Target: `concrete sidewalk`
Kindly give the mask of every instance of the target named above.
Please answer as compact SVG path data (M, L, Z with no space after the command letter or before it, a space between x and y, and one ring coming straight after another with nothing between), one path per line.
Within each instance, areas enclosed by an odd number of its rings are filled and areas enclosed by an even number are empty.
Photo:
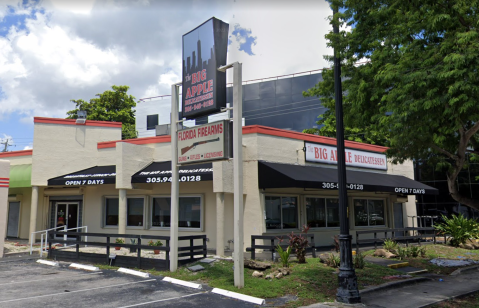
M463 269L455 275L438 275L428 274L419 276L426 278L421 281L414 283L415 282L404 284L408 281L403 281L396 283L391 283L360 291L361 300L362 304L349 305L338 303L320 303L307 306L307 308L350 307L401 308L407 307L412 308L427 307L433 304L449 299L470 294L479 290L479 266L475 266Z

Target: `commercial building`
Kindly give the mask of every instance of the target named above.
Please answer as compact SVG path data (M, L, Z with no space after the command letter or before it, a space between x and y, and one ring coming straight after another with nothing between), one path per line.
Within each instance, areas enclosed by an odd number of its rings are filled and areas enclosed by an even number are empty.
M88 232L130 234L169 235L170 215L171 161L170 136L160 136L121 140L121 123L93 121L78 124L73 120L35 117L33 150L0 153L0 160L9 160L11 165L7 233L9 237L30 238L31 232L66 225L70 228L88 225ZM244 245L249 248L251 235L284 234L299 230L302 225L308 224L318 246L332 245L332 237L339 232L339 219L337 181L335 161L335 139L257 125L243 126L244 188L245 199L244 216ZM390 165L386 160L383 147L346 141L348 165L349 222L352 230L409 226L407 216L416 215L415 194L436 194L437 190L413 180L413 166L410 161L400 165ZM179 224L180 235L207 234L208 247L220 251L233 245L233 165L231 159L184 166L180 167L180 191Z

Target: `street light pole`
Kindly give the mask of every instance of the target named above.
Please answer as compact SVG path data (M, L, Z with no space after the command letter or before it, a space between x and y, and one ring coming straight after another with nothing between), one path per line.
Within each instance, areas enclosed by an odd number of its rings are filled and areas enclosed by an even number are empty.
M339 207L340 229L339 241L340 249L340 263L338 279L338 286L336 300L339 302L352 304L361 302L357 284L357 279L353 265L352 258L352 237L349 232L348 207L348 200L346 186L346 178L345 155L343 119L342 97L341 72L339 51L336 47L334 50L334 73L336 128L337 148L338 181L339 197ZM336 22L333 26L333 32L339 35L339 26ZM335 20L334 16L338 13L338 8L334 5L333 12L333 21Z

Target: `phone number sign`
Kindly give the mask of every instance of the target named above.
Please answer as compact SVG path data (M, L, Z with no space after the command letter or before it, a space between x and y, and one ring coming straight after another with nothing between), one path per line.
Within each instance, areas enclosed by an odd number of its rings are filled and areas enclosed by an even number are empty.
M195 163L204 161L221 160L229 158L231 153L230 138L231 129L230 128L230 121L224 120L178 131L178 140L177 145L178 163L181 164Z

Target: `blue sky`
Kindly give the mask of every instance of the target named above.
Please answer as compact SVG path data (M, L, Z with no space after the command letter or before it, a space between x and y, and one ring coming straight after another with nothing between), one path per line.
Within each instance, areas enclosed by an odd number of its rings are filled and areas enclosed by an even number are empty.
M130 85L129 92L138 99L148 97L169 94L171 84L181 81L182 51L182 36L213 16L230 24L228 62L243 62L243 80L264 78L329 67L323 56L332 52L326 48L324 36L330 28L326 17L332 13L327 2L313 0L277 1L273 7L270 0L181 0L146 1L138 0L43 0L33 1L2 0L0 6L0 138L12 137L15 145L11 150L21 150L32 146L33 134L33 116L65 118L67 111L75 107L71 99L90 99L114 85ZM169 112L159 107L159 112ZM230 71L227 79L232 80Z

